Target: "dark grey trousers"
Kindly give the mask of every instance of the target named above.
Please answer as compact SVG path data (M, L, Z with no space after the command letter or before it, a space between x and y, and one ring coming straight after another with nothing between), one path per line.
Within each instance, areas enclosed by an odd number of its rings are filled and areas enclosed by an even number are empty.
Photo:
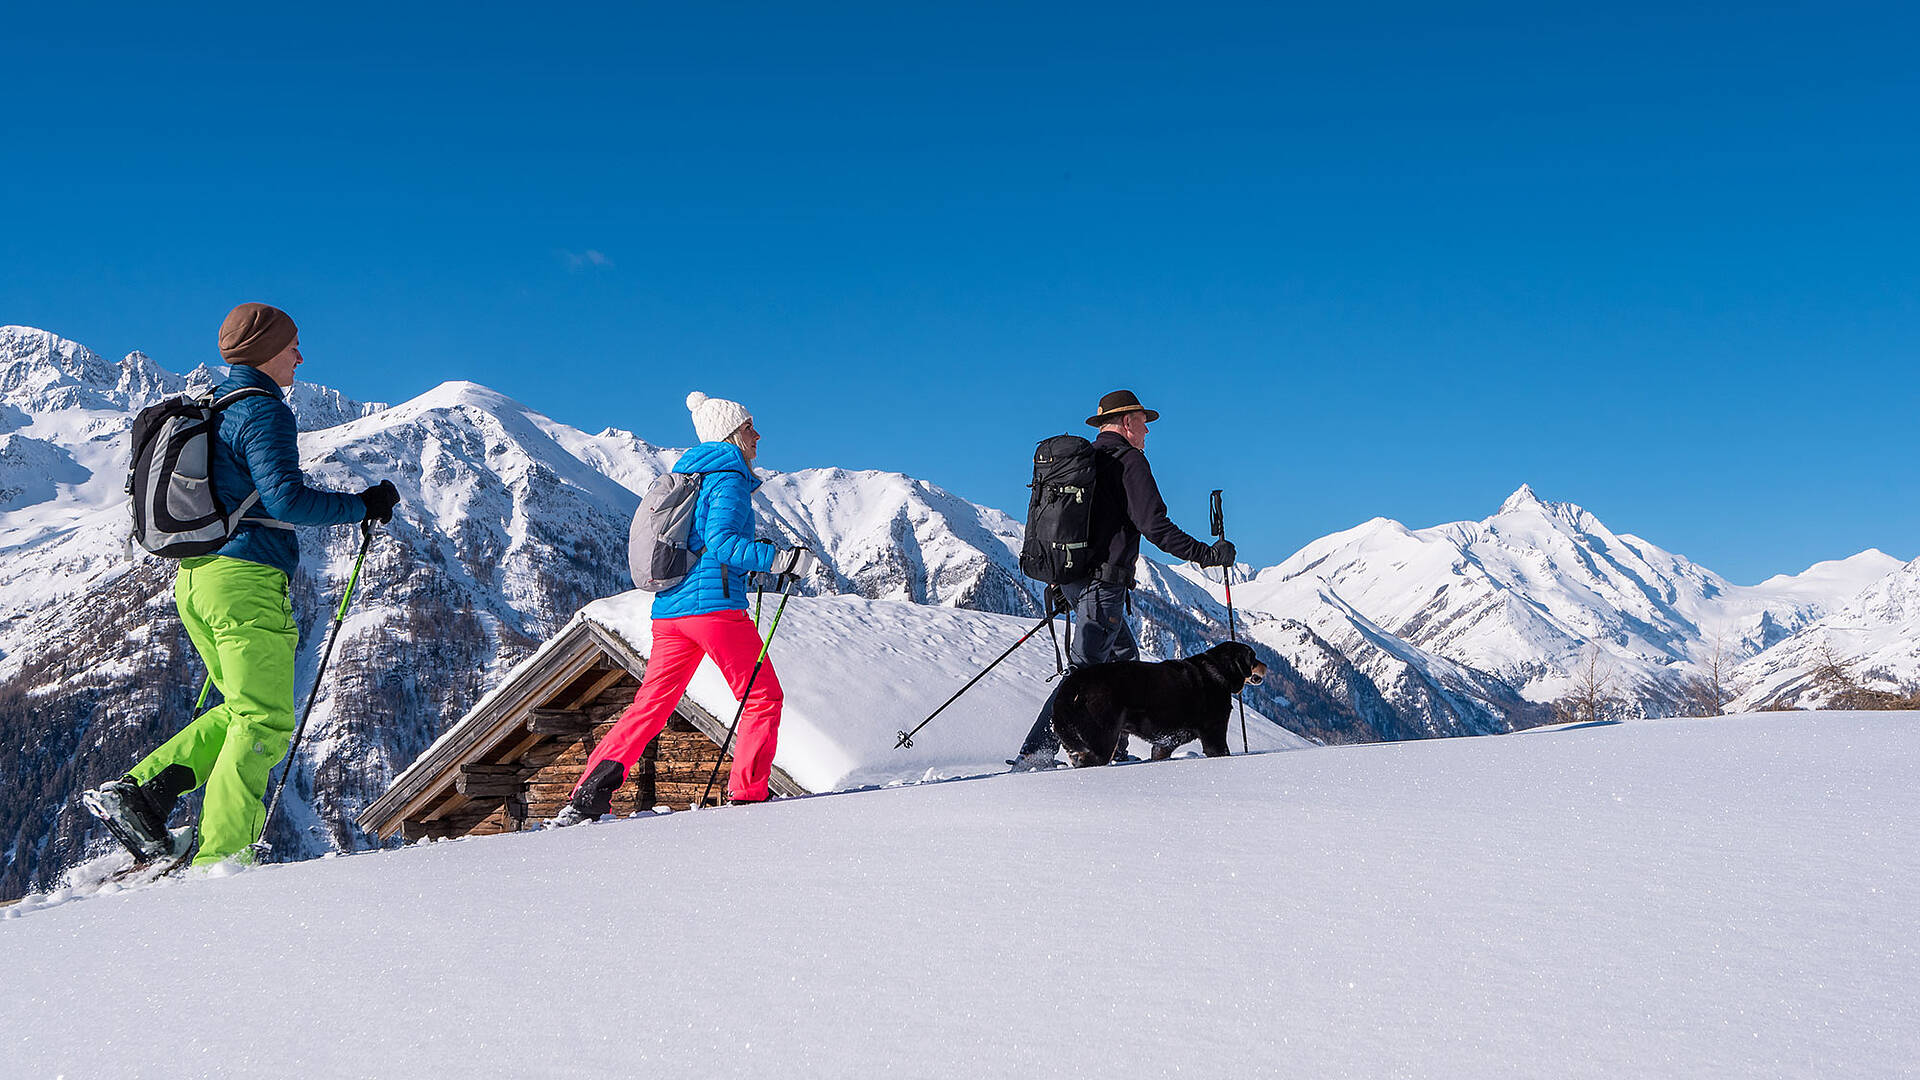
M1069 671L1093 664L1138 659L1138 646L1126 618L1127 591L1123 586L1099 581L1088 581L1059 586L1073 610L1074 635L1067 659ZM1057 753L1060 744L1052 729L1052 718L1059 687L1057 682L1019 750L1022 756L1049 749Z

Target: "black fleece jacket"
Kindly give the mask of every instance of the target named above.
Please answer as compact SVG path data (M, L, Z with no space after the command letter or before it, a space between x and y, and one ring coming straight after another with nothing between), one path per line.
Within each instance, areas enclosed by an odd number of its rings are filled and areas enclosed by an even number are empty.
M1167 509L1144 453L1136 449L1116 432L1102 430L1093 442L1096 452L1096 492L1090 524L1091 549L1104 555L1096 575L1102 579L1121 582L1131 589L1142 536L1175 559L1197 562L1211 546L1184 532L1169 520Z

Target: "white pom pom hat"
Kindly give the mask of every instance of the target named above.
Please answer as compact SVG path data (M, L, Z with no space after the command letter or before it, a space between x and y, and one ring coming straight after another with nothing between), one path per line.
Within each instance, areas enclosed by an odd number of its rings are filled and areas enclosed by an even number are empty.
M686 402L692 418L698 440L703 443L725 440L742 425L751 421L752 417L743 405L733 401L710 397L696 390L688 395Z

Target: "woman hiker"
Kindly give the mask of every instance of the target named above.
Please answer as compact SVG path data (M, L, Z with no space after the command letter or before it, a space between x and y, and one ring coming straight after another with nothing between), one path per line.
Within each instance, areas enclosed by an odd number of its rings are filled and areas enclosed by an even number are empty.
M257 491L259 499L216 554L181 560L174 589L178 613L222 700L141 761L126 776L87 793L82 802L143 859L164 854L169 846L166 822L180 796L204 785L195 868L231 859L246 861L265 824L264 796L269 774L286 753L295 724L295 661L298 633L289 601L289 582L300 557L293 527L390 521L399 496L390 480L353 495L310 489L299 470L296 421L283 396L303 361L296 326L286 313L266 304L246 303L231 310L219 330L218 349L231 370L214 392L217 398L245 389L264 391L240 398L222 411L210 466L214 488L229 506Z
M612 797L676 708L703 657L711 657L736 695L744 694L763 642L747 611L748 573L804 576L816 561L804 545L778 550L769 541L755 539L751 496L761 483L750 470L760 437L747 410L738 403L694 392L686 399L700 443L682 456L673 471L703 475L688 542L699 558L686 578L655 596L652 603L652 648L642 683L631 704L592 753L566 807L547 824L566 827L610 813ZM728 786L731 803L766 801L784 694L770 658L755 678L741 719Z

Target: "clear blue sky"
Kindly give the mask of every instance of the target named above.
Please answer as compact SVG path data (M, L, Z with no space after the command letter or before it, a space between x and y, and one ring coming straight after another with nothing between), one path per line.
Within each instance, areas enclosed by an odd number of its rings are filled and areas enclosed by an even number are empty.
M1920 21L1910 6L1605 4L889 5L827 10L818 5L384 5L281 5L36 5L10 10L0 95L0 320L47 327L113 357L138 347L178 371L212 358L217 322L240 299L276 302L300 321L310 376L363 399L400 401L447 379L474 379L589 431L615 425L668 445L691 440L682 398L692 387L744 401L761 421L764 465L899 469L1019 515L1032 442L1080 423L1102 391L1129 386L1165 415L1147 447L1178 521L1201 533L1207 489L1224 487L1243 557L1267 565L1314 537L1383 514L1417 526L1486 515L1522 481L1744 582L1869 547L1920 556L1913 420L1920 381Z

